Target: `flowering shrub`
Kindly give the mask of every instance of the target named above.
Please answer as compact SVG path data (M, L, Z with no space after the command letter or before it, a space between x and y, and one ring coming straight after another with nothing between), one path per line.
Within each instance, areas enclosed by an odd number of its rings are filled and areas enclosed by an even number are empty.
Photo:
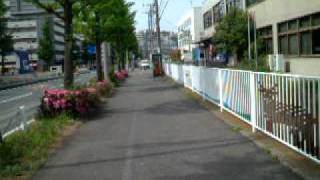
M46 90L42 99L41 106L41 110L44 115L55 116L59 115L64 112L71 113L74 115L80 115L88 113L89 109L96 106L100 101L100 97L106 95L111 92L112 87L110 83L104 81L102 82L97 82L95 86L81 89L82 90L70 90L56 89Z
M46 90L42 99L41 108L42 112L47 115L52 116L56 116L62 113L63 112L69 112L73 114L83 114L88 112L91 101L89 98L89 92L86 90L69 91L65 90L58 89L54 89L52 90Z
M129 74L127 70L122 70L120 71L127 79L129 76Z
M99 94L99 95L104 96L105 96L111 93L112 88L113 88L111 83L110 83L106 81L101 81L103 82L99 82L96 84L96 88Z
M117 73L116 71L115 76L118 81L124 81L125 79L125 75L120 71L118 72Z

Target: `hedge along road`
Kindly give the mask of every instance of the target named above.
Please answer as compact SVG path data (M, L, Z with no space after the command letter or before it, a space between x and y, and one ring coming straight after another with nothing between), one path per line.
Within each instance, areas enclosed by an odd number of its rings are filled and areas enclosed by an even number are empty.
M20 106L25 106L27 110L29 106L30 107L34 107L40 105L40 99L43 94L43 90L46 88L62 88L63 86L63 80L61 79L58 79L54 80L50 80L50 81L33 84L27 85L5 90L0 91L0 126L6 126L8 117L12 116L17 111ZM78 83L87 83L91 78L95 77L95 73L93 72L89 72L91 73L82 74L75 76L75 82Z
M103 179L118 180L170 180L191 179L189 180L236 179L271 179L292 180L301 178L282 165L248 139L235 131L229 126L181 92L180 87L171 84L161 79L152 79L151 72L139 72L133 74L125 84L119 89L117 94L106 105L100 113L90 117L90 121L82 126L72 137L67 139L64 144L41 170L35 175L33 179L46 180L52 179L79 180Z

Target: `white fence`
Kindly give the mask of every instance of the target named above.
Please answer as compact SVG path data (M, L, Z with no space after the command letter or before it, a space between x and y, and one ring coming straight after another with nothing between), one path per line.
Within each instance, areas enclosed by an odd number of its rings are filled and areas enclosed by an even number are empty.
M320 78L284 74L266 73L262 73L247 71L212 68L199 67L190 65L170 64L164 64L165 73L179 83L197 93L207 100L219 106L221 110L225 110L233 114L246 122L252 126L253 132L257 129L263 132L320 164Z

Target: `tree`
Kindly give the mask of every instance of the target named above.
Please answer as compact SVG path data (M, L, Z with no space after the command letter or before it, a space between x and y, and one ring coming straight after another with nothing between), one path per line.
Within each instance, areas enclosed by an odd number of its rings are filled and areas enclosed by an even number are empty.
M218 51L226 52L228 54L232 54L234 57L237 64L238 58L242 58L244 56L244 52L248 49L248 13L238 9L234 8L233 8L224 16L221 22L217 25L215 35L214 33L213 40L214 44L215 44Z
M135 16L135 12L131 12L130 9L134 3L127 3L123 0L110 0L108 6L112 7L108 13L104 15L109 16L108 21L105 21L104 24L105 31L108 35L107 39L111 44L115 52L116 60L118 64L118 70L124 69L125 63L125 55L127 51L138 51L138 45L137 40L135 34L134 20Z
M80 0L76 7L77 11L76 22L77 26L77 30L84 34L88 40L89 39L95 42L96 50L96 58L97 80L102 81L104 77L103 78L102 65L102 43L105 38L105 34L101 32L103 28L102 25L102 21L104 20L101 15L101 14L110 9L106 9L106 6L100 6L110 0L90 0L92 1L84 0Z
M54 48L52 36L52 32L51 31L49 18L47 18L43 27L42 37L39 42L38 56L41 60L45 61L48 65L52 65L54 56Z
M64 87L67 88L71 88L73 84L74 79L73 74L72 50L73 36L73 7L77 0L53 0L49 1L35 0L28 0L40 8L44 10L49 13L54 15L60 19L64 22L65 37L64 56Z
M90 1L82 0L79 6L79 11L77 24L80 31L85 35L87 39L94 40L97 48L96 54L97 66L97 70L98 78L101 77L102 79L101 54L101 43L104 41L110 42L115 52L119 70L125 68L125 54L129 54L128 51L133 51L138 52L138 43L135 35L134 20L135 13L130 13L130 7L134 4L130 3L127 3L123 0L94 0Z
M7 9L5 4L4 4L3 0L0 0L0 44L1 62L1 74L3 75L5 72L5 54L13 50L13 40L11 35L8 31L6 19L3 17Z

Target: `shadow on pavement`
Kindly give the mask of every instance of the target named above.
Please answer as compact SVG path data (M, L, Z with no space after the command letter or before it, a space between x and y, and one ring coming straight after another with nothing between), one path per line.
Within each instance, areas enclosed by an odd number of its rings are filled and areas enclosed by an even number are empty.
M195 152L208 150L216 148L222 148L230 146L235 146L239 144L245 144L250 143L250 140L245 139L241 140L237 139L232 139L228 140L223 140L225 141L218 140L217 142L213 141L209 142L212 144L207 144L208 140L201 142L203 140L198 140L193 143L193 144L188 141L186 142L192 146L194 147L186 147L178 148L171 150L166 150L158 152L151 152L143 154L134 155L130 157L119 157L107 159L99 159L90 161L86 161L80 162L63 164L49 165L44 167L44 169L55 169L60 168L75 167L96 164L115 163L115 162L131 160L135 160L143 158L151 158L159 156L169 155L173 155L183 153L191 153ZM177 145L181 145L185 142L178 142ZM193 146L197 145L197 147ZM173 145L175 144L174 142Z

